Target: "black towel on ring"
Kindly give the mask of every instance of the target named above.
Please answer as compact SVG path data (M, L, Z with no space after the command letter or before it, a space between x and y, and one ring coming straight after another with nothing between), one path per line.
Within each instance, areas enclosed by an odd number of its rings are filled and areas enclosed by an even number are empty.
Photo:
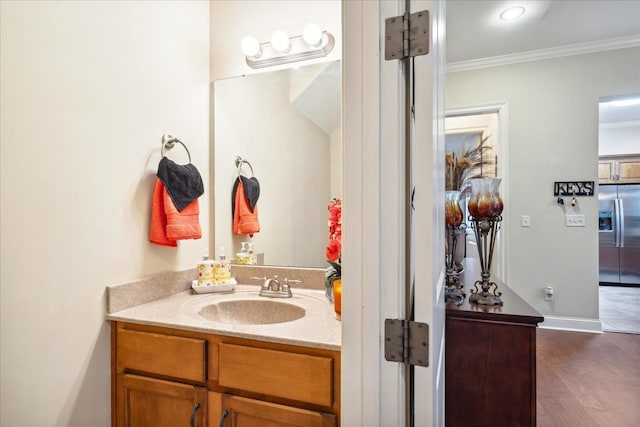
M258 200L260 195L260 185L258 181L255 177L248 178L243 176L239 176L239 178L234 181L232 192L232 197L231 201L232 207L232 219L235 214L235 203L236 195L239 179L243 180L242 181L245 195L249 202L249 206L252 212L254 211Z
M193 164L179 165L166 157L163 157L160 162L158 168L157 176L163 183L174 205L178 211L181 211L204 193L203 182L198 170Z

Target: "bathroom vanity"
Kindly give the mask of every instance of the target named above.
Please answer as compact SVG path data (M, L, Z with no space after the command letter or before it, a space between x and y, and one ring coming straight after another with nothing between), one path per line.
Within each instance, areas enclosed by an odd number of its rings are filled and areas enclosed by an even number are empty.
M329 350L272 343L261 341L120 322L113 322L112 327L112 375L114 407L112 413L115 426L218 426L224 415L224 426L288 425L321 426L338 426L340 395L340 352Z
M235 293L195 295L189 290L107 315L112 324L112 425L116 427L209 426L340 426L340 324L333 316L333 309L321 291L293 290L294 297L278 301L258 296L258 286L238 286ZM266 301L266 308L287 313L286 305L296 306L306 312L302 318L286 322L258 311L259 317L248 321L244 313L237 313L239 323L233 323L236 314L228 312L224 315L233 317L222 322L210 317L218 304L239 301L241 309L245 303ZM260 324L263 314L267 322L277 322Z

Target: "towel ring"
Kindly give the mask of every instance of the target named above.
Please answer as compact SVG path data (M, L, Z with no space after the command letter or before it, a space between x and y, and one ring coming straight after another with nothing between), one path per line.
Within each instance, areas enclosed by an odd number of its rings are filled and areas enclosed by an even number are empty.
M189 151L185 144L182 141L175 137L169 134L164 134L162 138L162 144L161 153L162 157L164 157L164 153L165 147L169 149L172 149L175 145L176 142L182 145L186 151L189 159L189 163L191 163L191 156Z
M240 176L241 172L241 168L243 163L246 163L249 167L251 171L252 176L254 176L254 172L252 166L249 161L246 160L241 158L240 156L236 156L235 163L237 170L238 176Z

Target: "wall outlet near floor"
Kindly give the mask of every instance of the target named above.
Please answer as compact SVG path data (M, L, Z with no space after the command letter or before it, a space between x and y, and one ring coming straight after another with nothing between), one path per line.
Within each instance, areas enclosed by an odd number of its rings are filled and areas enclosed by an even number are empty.
M530 216L528 215L522 215L521 218L521 227L531 227L531 223Z
M565 226L568 227L584 227L585 225L585 215L580 214L576 214L572 215L567 214L566 216L565 214Z
M549 286L544 288L544 297L545 301L553 301L554 293L553 287Z

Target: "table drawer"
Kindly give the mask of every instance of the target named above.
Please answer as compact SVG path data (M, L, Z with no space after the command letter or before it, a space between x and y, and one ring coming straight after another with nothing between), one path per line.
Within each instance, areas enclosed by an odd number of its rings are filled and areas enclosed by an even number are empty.
M284 398L326 406L333 406L333 376L334 364L332 358L279 351L240 345L221 343L219 347L219 386L227 387Z
M206 340L189 338L161 334L119 329L117 336L118 349L117 354L117 366L118 372L129 370L161 375L184 380L204 383L206 378Z

